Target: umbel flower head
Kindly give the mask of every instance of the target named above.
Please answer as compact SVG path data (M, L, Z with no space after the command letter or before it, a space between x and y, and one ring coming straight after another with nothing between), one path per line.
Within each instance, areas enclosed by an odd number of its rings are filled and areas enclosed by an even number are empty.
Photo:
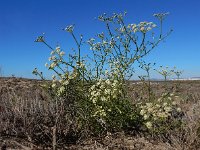
M44 41L44 36L38 36L35 41L36 42L44 42L45 40ZM44 33L43 32L43 34L44 34Z
M72 33L74 29L74 25L70 25L65 28L63 29L66 31L70 33Z
M165 13L159 13L152 15L155 17L159 19L160 20L166 19L165 18L168 14L169 16L169 12Z

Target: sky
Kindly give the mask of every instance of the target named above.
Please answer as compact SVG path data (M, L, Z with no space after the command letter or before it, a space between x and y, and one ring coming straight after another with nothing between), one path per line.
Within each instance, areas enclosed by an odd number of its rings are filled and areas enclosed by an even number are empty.
M164 30L166 31L172 28L173 30L172 34L146 57L146 61L156 63L159 67L160 65L172 67L175 66L180 70L184 70L182 77L200 77L200 27L200 11L199 13L200 4L200 0L70 0L0 0L0 66L4 76L9 76L14 75L18 77L35 78L31 71L36 67L41 71L43 71L46 76L50 75L44 65L48 60L50 50L40 43L34 43L35 38L43 33L44 33L47 41L54 47L59 44L65 51L69 52L75 46L71 37L61 29L71 24L75 24L75 35L83 34L86 39L93 36L97 33L104 31L104 25L94 18L104 13L111 14L127 11L126 23L138 23L141 21L155 21L153 13L167 12L171 13L166 19L164 23ZM160 78L156 73L152 73L153 78ZM86 53L87 53L87 50L82 50Z

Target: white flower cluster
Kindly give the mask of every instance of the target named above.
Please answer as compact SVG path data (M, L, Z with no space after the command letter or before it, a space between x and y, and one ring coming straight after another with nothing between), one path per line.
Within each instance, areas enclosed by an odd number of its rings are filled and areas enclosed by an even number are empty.
M149 22L143 21L145 22L141 22L138 24L130 24L126 27L129 29L133 32L135 33L139 31L145 33L151 30L156 27L156 24L152 23L154 22Z
M113 13L113 15L111 16L107 16L106 12L105 14L104 12L102 16L101 14L98 18L100 21L105 22L119 22L124 19L123 18L125 15L126 17L127 12L123 12L125 13L118 13L120 14Z
M59 46L57 46L56 49L51 52L51 57L50 55L49 60L51 63L50 64L46 63L45 66L46 67L51 70L52 69L54 69L57 65L58 67L58 65L62 60L62 58L65 54L65 52L61 51Z
M169 16L169 12L165 13L159 13L152 15L155 17L159 19L159 20L163 20L168 14Z
M70 81L71 81L75 80L78 76L78 73L77 68L84 68L85 66L81 61L80 63L78 62L77 61L76 66L73 67L73 71L69 72L61 68L64 66L62 65L66 63L63 58L63 57L65 54L66 53L60 50L62 49L58 46L51 52L51 56L49 58L50 64L46 63L45 66L46 67L50 70L53 70L56 74L57 75L53 75L52 78L53 82L52 82L51 86L55 91L57 95L58 96L62 96L64 94L66 95L67 86L69 85ZM59 71L60 69L62 72L61 74Z
M74 25L70 25L68 26L64 29L64 30L70 33L72 33L74 29Z
M116 40L115 42L114 38L112 38L109 40L102 39L103 37L104 39L104 37L103 32L102 34L98 34L98 37L101 38L102 40L100 41L102 42L96 42L95 44L95 39L93 38L89 39L87 42L90 46L90 50L99 51L103 49L108 52L112 50L110 49L113 48L115 44Z
M177 96L172 95L174 94L169 95L167 94L163 94L162 97L157 100L158 101L146 103L139 106L140 110L140 114L143 118L145 122L146 127L150 129L158 122L160 121L164 121L168 119L168 118L172 116L172 111L181 112L181 108L177 107L177 105L175 101L174 101Z
M109 80L111 79L104 80L100 79L97 83L91 86L89 90L90 94L90 101L91 99L93 103L96 104L98 100L103 101L108 101L114 99L116 99L121 93L122 95L122 91L121 89L122 83L121 83L117 80Z
M84 69L85 68L85 64L82 62L77 62L76 64L77 68L81 68Z
M97 110L94 115L98 115L102 116L106 115L104 113L105 111L103 105L103 103L110 102L118 98L122 95L122 83L121 83L117 80L109 80L111 79L103 80L101 79L97 81L96 84L92 85L89 90L89 95L90 99L95 106L96 106Z
M97 116L106 117L106 115L105 108L104 110L102 106L96 106L97 110L97 112L96 110L93 116Z
M70 81L75 79L76 78L78 74L77 71L74 71L70 74L67 73L62 75L60 79L61 80L57 80L55 75L52 76L53 81L51 87L55 89L58 96L60 96L64 94L66 94L66 90L68 85L69 85ZM60 86L57 86L58 85Z

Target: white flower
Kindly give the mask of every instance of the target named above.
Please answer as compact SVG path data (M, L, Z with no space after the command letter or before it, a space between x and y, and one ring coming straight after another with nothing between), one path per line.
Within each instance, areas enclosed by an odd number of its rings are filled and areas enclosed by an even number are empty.
M164 104L163 102L163 106L166 106L169 105L165 102Z
M123 32L125 31L125 27L124 26L120 28L120 31Z
M160 105L158 104L156 104L155 107L160 108Z
M96 91L92 91L91 94L93 96L95 96Z
M100 78L98 82L101 83L104 81L101 79Z
M113 93L117 93L118 91L117 87L116 89L115 87L112 92Z
M57 59L56 58L56 56L51 56L50 58L49 56L49 61Z
M59 90L60 93L63 93L65 91L65 87L63 85Z
M148 107L152 107L152 103L146 103L147 108Z
M108 78L105 82L109 85L110 84L111 84L110 80Z
M85 64L81 63L80 66L82 68L86 67L85 66Z
M106 101L106 99L103 95L101 98L102 101Z
M157 116L156 114L153 118L154 121L158 120Z
M51 62L49 69L54 69L55 68L57 64L54 62L52 64Z
M54 75L52 75L52 79L55 80L56 76Z
M61 51L63 52L60 52L60 55L61 57L65 55L65 52Z
M114 84L115 82L117 85L118 81L119 80L114 80Z
M147 31L150 31L152 28L151 27L147 27Z
M138 30L138 28L135 28L133 30L135 34Z
M167 98L170 100L172 100L172 98L170 97Z
M182 111L180 107L179 106L176 110L178 111L176 112L181 112Z
M152 123L150 122L146 122L145 124L148 129L151 129L152 127Z
M145 27L141 27L140 30L141 32L145 32Z
M158 117L163 118L167 118L168 116L166 113L162 112L160 113L158 113Z
M52 87L53 89L56 85L54 82L52 85Z
M104 110L103 108L100 112L100 116L105 117L106 115L105 111Z
M172 111L172 108L170 107L164 107L164 109L167 113L168 112Z
M70 33L72 33L74 29L74 26L72 25L68 26L64 29L64 30Z
M93 105L94 104L96 104L97 100L97 98L92 98Z
M104 40L103 39L103 43L104 45L108 44L108 42Z
M153 108L151 107L149 108L148 109L149 114L150 113L153 112Z
M107 94L105 95L110 94L111 90L109 89L105 89L105 94Z
M57 81L55 77L53 80L53 83L56 83Z
M117 91L121 94L123 94L122 90Z
M99 80L96 84L97 86L101 85L101 82Z
M56 52L60 52L60 46L57 46L56 48Z
M97 98L100 94L100 92L96 92L96 93Z
M155 28L156 26L156 24L153 24L152 27Z
M117 94L113 94L112 98L113 96L113 99L117 98Z
M53 55L55 53L54 49L53 52L52 50L50 54Z
M161 102L162 98L160 98L159 97L158 102Z
M145 114L145 110L143 108L140 112L140 115L144 116L143 115Z
M91 92L92 91L95 89L95 85L92 85L90 88Z
M67 81L63 81L65 82L62 84L67 85L69 84L69 80L65 80Z
M71 75L71 79L73 79L77 77L78 73L77 72L73 72L72 77Z
M174 100L172 103L172 105L176 105L177 104Z
M45 63L45 67L48 67L48 63Z
M105 70L105 74L108 74L109 73L108 70Z
M104 89L106 87L102 84L100 87L100 89Z
M144 120L146 120L150 117L146 114L143 116Z

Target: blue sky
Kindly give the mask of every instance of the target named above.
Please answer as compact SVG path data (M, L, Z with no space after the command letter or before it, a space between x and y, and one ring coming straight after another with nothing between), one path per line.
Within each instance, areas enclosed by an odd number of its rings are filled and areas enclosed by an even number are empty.
M200 76L200 28L200 15L199 11L200 5L200 0L118 0L54 0L0 0L0 66L2 67L3 73L6 76L14 75L20 77L35 78L31 71L36 67L48 76L48 72L44 65L48 60L50 51L43 44L33 42L37 36L45 32L47 41L54 47L59 43L65 51L69 51L74 46L73 41L66 32L60 30L70 24L75 24L76 26L75 32L78 34L82 34L87 38L91 37L97 33L104 31L103 24L96 20L94 18L103 13L111 14L115 12L117 13L127 11L128 13L126 19L126 23L137 23L140 21L152 21L156 20L151 16L155 13L162 12L170 12L170 14L165 21L164 26L165 30L173 28L173 33L162 43L148 55L146 60L150 62L154 62L160 65L173 67L174 66L184 71L183 77L189 77ZM153 72L153 77L160 77L155 74Z

